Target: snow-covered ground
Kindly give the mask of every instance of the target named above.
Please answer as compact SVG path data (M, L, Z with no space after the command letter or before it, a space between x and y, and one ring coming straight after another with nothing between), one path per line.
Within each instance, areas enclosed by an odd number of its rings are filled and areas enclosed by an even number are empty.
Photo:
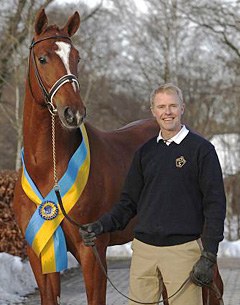
M22 301L24 296L29 293L33 292L36 287L36 283L28 261L22 262L20 258L15 256L10 255L6 253L0 253L0 305L11 305ZM220 243L219 253L218 256L221 257L240 257L240 240L231 242L225 240ZM120 246L109 247L107 254L109 258L120 257L131 257L131 246L129 242L128 244ZM75 267L78 265L75 259L69 253L69 268Z

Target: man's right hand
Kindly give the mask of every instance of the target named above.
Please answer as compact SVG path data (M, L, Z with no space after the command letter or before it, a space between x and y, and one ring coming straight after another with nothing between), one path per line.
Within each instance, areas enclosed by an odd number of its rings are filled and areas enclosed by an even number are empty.
M100 221L97 221L92 223L86 224L81 226L80 231L81 236L86 247L87 246L93 246L95 245L94 241L96 240L96 237L102 233L103 233L103 227Z

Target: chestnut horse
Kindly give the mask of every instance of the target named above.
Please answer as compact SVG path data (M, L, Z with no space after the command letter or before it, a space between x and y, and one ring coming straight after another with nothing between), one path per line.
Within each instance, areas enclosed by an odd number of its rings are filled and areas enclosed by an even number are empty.
M35 23L35 35L30 49L28 77L26 84L23 133L24 137L24 154L25 168L43 197L47 195L54 186L53 174L54 170L54 163L52 157L53 142L52 135L52 118L55 117L55 133L56 171L59 177L63 176L68 166L68 162L82 141L82 135L79 128L82 124L86 114L84 105L80 96L77 78L78 52L71 43L71 36L78 30L80 23L79 13L75 12L68 20L65 26L61 29L55 25L48 25L48 20L43 8L37 15ZM69 213L70 217L82 224L93 222L105 212L118 200L122 185L134 153L139 146L158 133L158 127L154 119L147 119L130 124L120 129L110 132L104 132L97 129L86 122L84 126L86 127L91 155L90 171L86 185L80 197ZM71 252L81 265L86 289L88 305L106 305L106 279L91 248L85 247L80 236L78 227L70 223L67 219L63 219L61 225L66 241L67 250ZM55 305L60 304L60 272L43 273L40 258L29 244L27 250L29 260L39 288L42 305ZM24 192L20 176L16 185L14 200L14 210L17 222L25 235L29 222L36 210L36 205ZM101 260L106 268L106 252L107 246L126 243L133 239L134 220L132 220L124 231L104 234L96 240L96 244ZM219 304L210 290L210 304L215 305ZM221 277L217 274L217 282L222 291Z

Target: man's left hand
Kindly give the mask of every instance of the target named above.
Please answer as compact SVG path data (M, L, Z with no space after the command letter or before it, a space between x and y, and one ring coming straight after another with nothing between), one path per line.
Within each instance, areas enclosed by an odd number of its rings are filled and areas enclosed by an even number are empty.
M212 283L214 274L214 266L216 263L216 255L213 254L209 252L203 251L201 256L194 266L192 271L190 274L191 281L195 284L202 287L210 285Z

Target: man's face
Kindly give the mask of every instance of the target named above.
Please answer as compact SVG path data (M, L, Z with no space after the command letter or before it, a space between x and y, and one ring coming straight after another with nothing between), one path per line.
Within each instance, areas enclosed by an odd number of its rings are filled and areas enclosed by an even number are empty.
M151 110L153 115L156 119L159 125L163 135L165 134L173 136L179 132L181 128L181 117L184 112L184 104L180 102L180 101L175 93L159 93L155 96Z

